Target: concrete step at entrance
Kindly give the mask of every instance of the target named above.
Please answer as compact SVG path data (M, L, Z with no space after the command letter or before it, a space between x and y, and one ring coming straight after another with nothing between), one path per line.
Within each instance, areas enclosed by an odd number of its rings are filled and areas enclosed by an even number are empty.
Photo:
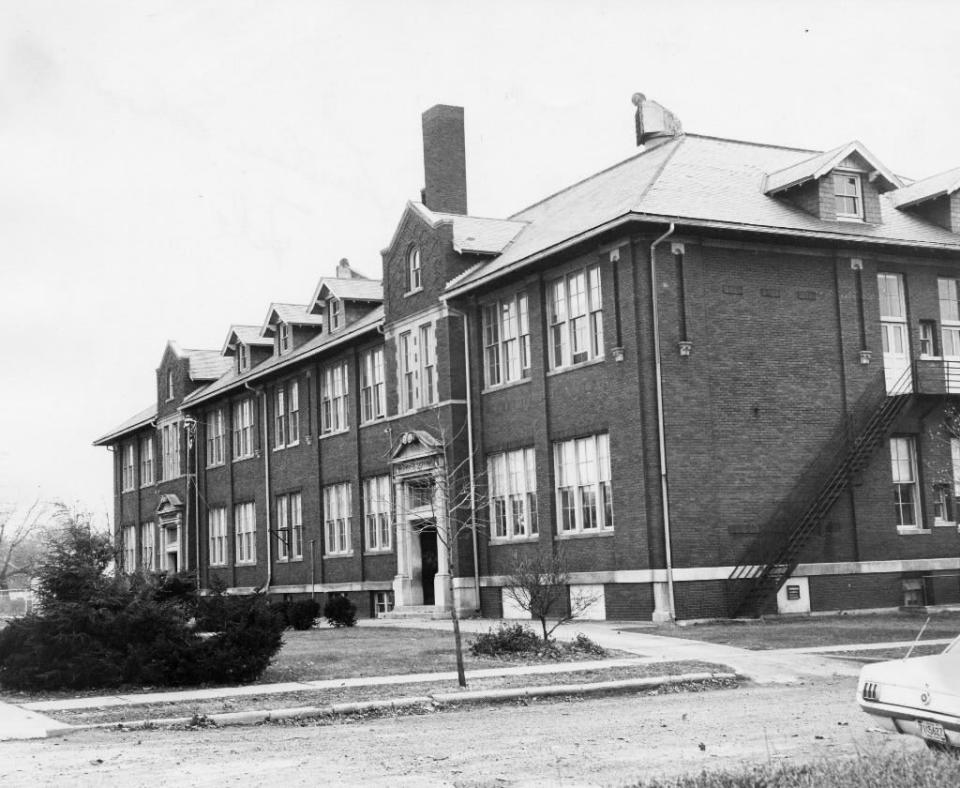
M382 615L380 618L388 620L428 620L447 619L450 615L449 611L432 605L408 605L406 606L398 607L393 610Z

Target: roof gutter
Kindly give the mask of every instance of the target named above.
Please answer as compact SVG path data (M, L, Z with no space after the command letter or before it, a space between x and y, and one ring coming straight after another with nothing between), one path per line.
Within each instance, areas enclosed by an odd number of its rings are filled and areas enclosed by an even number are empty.
M676 226L672 221L667 231L653 241L650 247L650 277L656 385L659 455L662 507L662 519L665 565L667 579L668 609L669 620L673 622L676 618L673 572L667 464L667 458L665 444L665 432L662 375L661 348L658 309L658 291L656 271L656 247L674 233Z
M673 223L691 228L716 229L758 233L758 234L842 241L862 245L877 245L889 247L907 247L960 253L960 243L952 244L900 239L878 238L851 234L777 227L691 218L687 217L631 212L610 221L579 233L563 241L514 262L487 275L463 285L456 286L441 296L441 300L459 297L501 276L511 273L604 233L635 222L666 224Z

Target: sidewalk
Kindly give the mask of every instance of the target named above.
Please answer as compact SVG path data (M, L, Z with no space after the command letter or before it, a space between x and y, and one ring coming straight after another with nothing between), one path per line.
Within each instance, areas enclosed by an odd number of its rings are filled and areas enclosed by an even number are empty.
M633 654L632 658L497 668L467 671L468 678L520 675L553 674L666 662L703 661L727 665L739 675L758 683L794 683L812 677L857 676L861 666L820 656L818 652L859 650L899 647L904 643L869 644L758 651L656 634L657 628L651 624L649 632L635 630L645 628L643 624L600 621L580 621L558 627L553 636L567 641L581 632L603 647ZM402 686L406 684L449 681L456 678L455 672L442 672L253 685L155 693L119 694L28 703L17 706L0 703L0 741L51 736L69 732L74 727L56 721L40 713L89 708L127 706L164 702L189 702L231 697L277 695L278 709L272 716L290 716L294 709L281 709L283 694L313 690L377 686ZM406 627L449 631L453 625L447 620L381 620L358 621L362 627ZM463 633L486 632L504 622L493 619L468 619L460 622ZM503 689L469 693L469 700L503 699ZM254 714L242 712L232 715L237 723L272 714L261 711ZM405 701L421 698L370 702L382 706L395 707ZM633 688L654 680L636 679L633 683L605 682ZM670 676L671 681L684 680L683 676ZM564 684L566 693L577 690ZM512 690L513 694L522 695L525 690Z

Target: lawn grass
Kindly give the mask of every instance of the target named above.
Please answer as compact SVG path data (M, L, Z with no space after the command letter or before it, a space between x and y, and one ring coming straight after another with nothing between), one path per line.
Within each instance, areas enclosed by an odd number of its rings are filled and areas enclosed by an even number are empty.
M754 650L813 647L850 644L912 641L920 631L927 616L913 613L892 612L873 614L802 617L782 617L745 622L741 621L661 627L656 634L671 637L700 640ZM960 632L960 611L946 611L933 614L921 640L953 638ZM642 632L649 633L647 629L637 629Z
M298 691L272 694L98 708L44 712L58 721L74 725L107 723L126 724L138 721L195 716L199 718L222 713L312 706L323 707L338 703L388 700L400 697L417 697L440 693L456 693L459 689L456 680L442 681ZM472 678L467 689L471 691L573 684L696 673L730 673L728 666L698 661L682 661L567 672L556 674L540 674ZM737 679L717 679L642 691L647 694L681 691L698 691L738 685Z
M698 775L665 780L652 780L635 783L636 788L890 788L941 788L960 785L960 758L947 755L920 752L916 753L895 753L872 756L863 755L850 760L826 760L804 765L772 764L740 771L704 772Z

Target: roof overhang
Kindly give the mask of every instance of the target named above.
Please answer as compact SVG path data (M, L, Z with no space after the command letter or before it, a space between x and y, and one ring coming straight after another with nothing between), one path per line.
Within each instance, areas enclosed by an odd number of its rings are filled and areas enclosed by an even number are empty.
M152 406L119 427L93 441L93 446L107 446L127 435L153 423L157 417L157 411L156 406Z
M902 209L956 193L960 188L960 167L910 184L889 195L895 207Z
M775 195L811 180L818 180L836 168L848 157L855 154L861 157L872 168L869 172L869 179L885 188L878 189L882 192L900 188L904 183L859 141L853 141L825 154L819 154L801 162L766 175L763 190L767 195Z

